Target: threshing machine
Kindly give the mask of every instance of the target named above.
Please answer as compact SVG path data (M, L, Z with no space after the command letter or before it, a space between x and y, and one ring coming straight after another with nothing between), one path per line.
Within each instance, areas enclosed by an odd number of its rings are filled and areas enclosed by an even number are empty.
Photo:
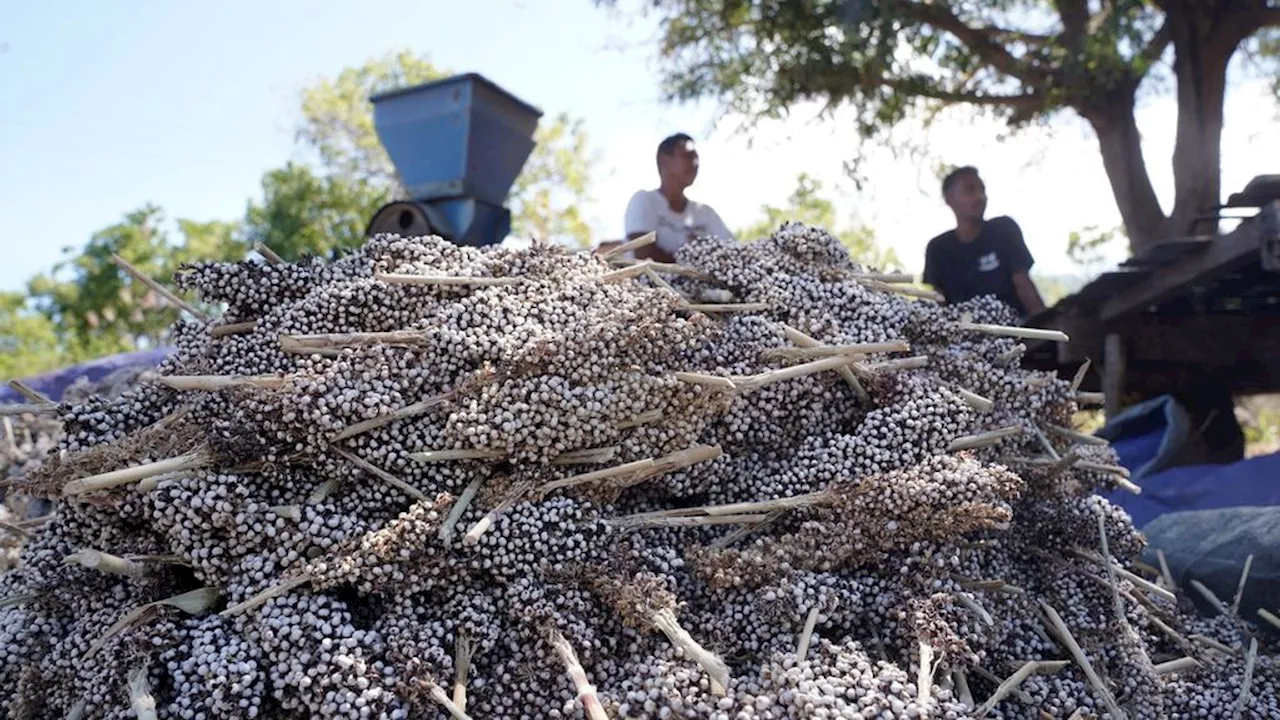
M542 111L524 102L478 74L470 73L371 96L376 131L396 170L409 199L391 202L375 212L366 234L393 233L405 236L438 235L458 245L479 246L501 243L510 231L510 212L505 206L508 193L534 147L533 135Z

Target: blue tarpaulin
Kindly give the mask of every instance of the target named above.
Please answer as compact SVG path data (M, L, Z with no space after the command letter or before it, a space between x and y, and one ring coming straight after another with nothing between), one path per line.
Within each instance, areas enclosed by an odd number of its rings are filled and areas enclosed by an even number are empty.
M1107 496L1112 502L1123 507L1131 516L1136 526L1142 528L1157 517L1172 512L1251 506L1280 506L1280 453L1243 460L1229 465L1195 465L1172 468L1146 477L1137 483L1142 489L1141 496L1122 491Z
M1140 496L1121 491L1108 495L1108 499L1125 509L1149 540L1143 557L1152 566L1159 564L1157 550L1163 553L1175 581L1198 603L1198 593L1190 592L1187 583L1194 578L1222 599L1235 596L1247 557L1254 556L1249 579L1240 600L1241 617L1252 617L1256 609L1273 602L1280 592L1280 454L1244 459L1233 463L1208 465L1195 462L1197 458L1209 457L1199 432L1192 432L1187 411L1171 397L1164 396L1128 409L1097 433L1110 440L1119 457L1142 490Z
M1189 580L1196 580L1204 584L1219 598L1228 604L1241 589L1240 618L1257 619L1256 611L1262 606L1274 611L1280 592L1280 506L1265 507L1239 507L1166 513L1145 527L1149 543L1144 553L1144 560L1155 568L1160 562L1158 550L1163 554L1174 580L1201 609L1210 615L1216 614L1199 593L1190 591ZM1253 559L1245 586L1239 587L1246 560L1251 555Z
M21 379L24 383L55 401L59 401L64 391L83 376L90 382L97 382L116 371L133 367L154 367L166 358L172 349L167 347L151 350L115 355L68 367L37 376ZM22 403L26 400L17 392L6 386L0 388L0 403Z
M1108 422L1096 435L1109 441L1119 457L1120 463L1130 471L1132 479L1136 481L1167 468L1190 435L1190 420L1187 412L1172 396L1163 395L1129 408Z
M1139 496L1121 490L1106 497L1125 509L1139 529L1165 513L1247 506L1280 506L1280 455L1263 456L1225 465L1187 464L1175 467L1177 457L1191 436L1188 414L1171 396L1162 396L1128 409L1108 423L1097 435L1110 440L1123 466L1130 470L1133 479L1143 490Z

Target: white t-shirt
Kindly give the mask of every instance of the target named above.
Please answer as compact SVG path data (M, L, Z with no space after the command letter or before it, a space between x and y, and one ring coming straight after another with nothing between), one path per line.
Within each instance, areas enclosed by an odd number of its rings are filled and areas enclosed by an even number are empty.
M707 235L723 239L735 239L718 215L710 206L688 200L683 213L676 213L671 209L665 197L657 190L641 190L634 194L627 206L625 217L625 234L630 235L638 233L656 232L657 237L656 244L658 248L672 254L694 236Z

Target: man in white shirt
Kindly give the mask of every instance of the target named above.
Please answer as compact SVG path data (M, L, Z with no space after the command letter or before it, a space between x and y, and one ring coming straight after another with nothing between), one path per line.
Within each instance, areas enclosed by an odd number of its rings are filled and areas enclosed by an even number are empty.
M657 162L660 184L657 190L641 190L634 194L627 207L625 217L625 233L629 241L652 231L657 235L656 242L635 251L635 258L674 263L674 253L689 240L704 235L725 239L735 238L718 215L710 206L688 199L684 191L693 184L697 176L699 165L699 157L692 138L680 132L665 139L658 145Z

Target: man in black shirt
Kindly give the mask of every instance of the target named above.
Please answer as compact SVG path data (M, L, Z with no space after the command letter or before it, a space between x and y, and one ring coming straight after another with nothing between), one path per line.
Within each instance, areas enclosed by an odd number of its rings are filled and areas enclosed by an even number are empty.
M948 303L955 304L980 296L993 295L1015 309L1023 320L1044 310L1044 302L1028 273L1034 263L1017 222L1006 216L984 220L987 201L984 184L976 168L965 166L952 171L943 181L943 197L956 216L956 227L932 239L927 246L923 281L940 291Z

